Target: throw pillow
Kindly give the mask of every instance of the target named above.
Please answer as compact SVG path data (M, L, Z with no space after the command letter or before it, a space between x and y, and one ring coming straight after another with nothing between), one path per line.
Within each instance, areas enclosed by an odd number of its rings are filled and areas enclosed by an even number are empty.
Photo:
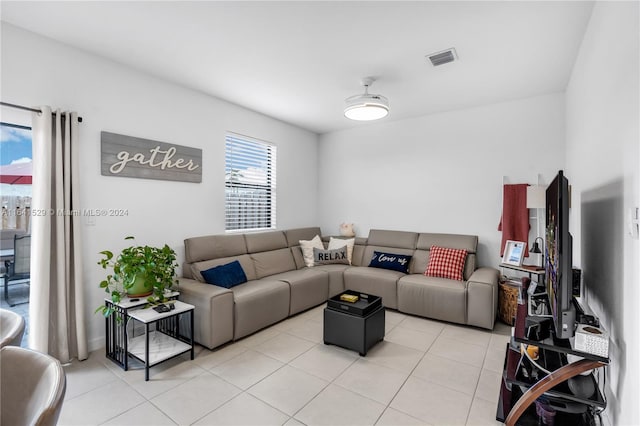
M236 260L227 264L217 266L201 272L201 274L207 283L226 288L231 288L237 285L247 282L247 277L239 261Z
M463 272L467 254L467 251L463 249L455 249L436 246L431 246L428 265L424 275L435 277L446 278L461 281L463 280Z
M315 248L313 249L314 255L314 265L329 264L349 264L347 253L347 246L340 247L342 248L332 250L328 249L327 250Z
M409 264L412 258L412 255L406 255L386 253L382 252L374 251L369 267L372 267L392 270L400 272L407 273L409 268Z
M308 267L314 267L314 248L323 249L325 248L319 235L317 235L311 240L300 240L299 243L301 247L305 264Z
M328 244L328 249L337 249L346 245L347 249L347 256L350 265L352 262L352 258L355 241L355 238L346 239L330 237L329 246Z

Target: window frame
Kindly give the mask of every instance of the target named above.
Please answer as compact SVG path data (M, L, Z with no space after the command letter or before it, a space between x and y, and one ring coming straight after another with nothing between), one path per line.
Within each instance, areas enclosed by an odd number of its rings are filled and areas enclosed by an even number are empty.
M266 231L276 229L277 211L276 207L277 181L277 144L229 131L225 135L225 173L224 177L225 187L225 200L224 227L226 233L232 233ZM242 165L247 166L244 170L249 170L248 164L264 162L261 167L255 167L259 173L264 172L265 182L234 182L228 178L235 170L240 172L239 168L234 166ZM253 206L246 202L250 191L254 191L261 199L259 192L263 191L266 202L259 201ZM247 216L240 211L242 208L238 206L243 200L245 204L244 209L249 211L252 207L258 213L253 216ZM245 195L238 197L235 204L231 201L229 193L234 190L244 191ZM248 176L247 180L259 180L260 175ZM231 212L235 208L236 219ZM262 213L258 212L262 208L266 211ZM246 151L244 155L237 152ZM260 154L264 150L264 157Z

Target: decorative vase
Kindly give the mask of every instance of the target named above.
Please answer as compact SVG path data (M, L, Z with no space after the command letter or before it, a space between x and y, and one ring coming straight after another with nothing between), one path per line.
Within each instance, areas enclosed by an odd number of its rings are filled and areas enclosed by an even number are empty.
M148 285L145 281L146 281L146 275L138 275L135 280L132 286L126 290L127 294L130 298L150 296L153 292L153 284Z

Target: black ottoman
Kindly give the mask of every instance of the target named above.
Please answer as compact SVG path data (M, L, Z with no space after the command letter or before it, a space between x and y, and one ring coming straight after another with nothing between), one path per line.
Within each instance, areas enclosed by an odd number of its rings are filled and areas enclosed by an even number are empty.
M360 299L354 303L340 301L340 294L329 299L327 307L324 311L324 343L336 345L348 349L357 351L362 356L366 356L367 351L378 342L384 339L385 331L385 310L380 297L348 290L341 294L357 295Z

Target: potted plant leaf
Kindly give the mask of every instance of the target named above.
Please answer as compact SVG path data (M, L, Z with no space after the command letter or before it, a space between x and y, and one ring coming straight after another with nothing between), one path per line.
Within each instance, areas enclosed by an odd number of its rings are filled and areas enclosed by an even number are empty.
M103 257L98 263L104 269L110 271L105 280L100 281L99 287L104 289L108 293L113 304L119 303L124 296L135 297L147 297L147 301L151 306L167 302L166 292L178 283L175 270L178 266L175 251L165 244L162 248L143 245L133 245L122 250L116 257L112 252L107 250L100 252ZM112 314L114 310L112 306L102 305L96 309L96 313L100 312L106 317ZM134 240L133 236L128 236L124 240Z

